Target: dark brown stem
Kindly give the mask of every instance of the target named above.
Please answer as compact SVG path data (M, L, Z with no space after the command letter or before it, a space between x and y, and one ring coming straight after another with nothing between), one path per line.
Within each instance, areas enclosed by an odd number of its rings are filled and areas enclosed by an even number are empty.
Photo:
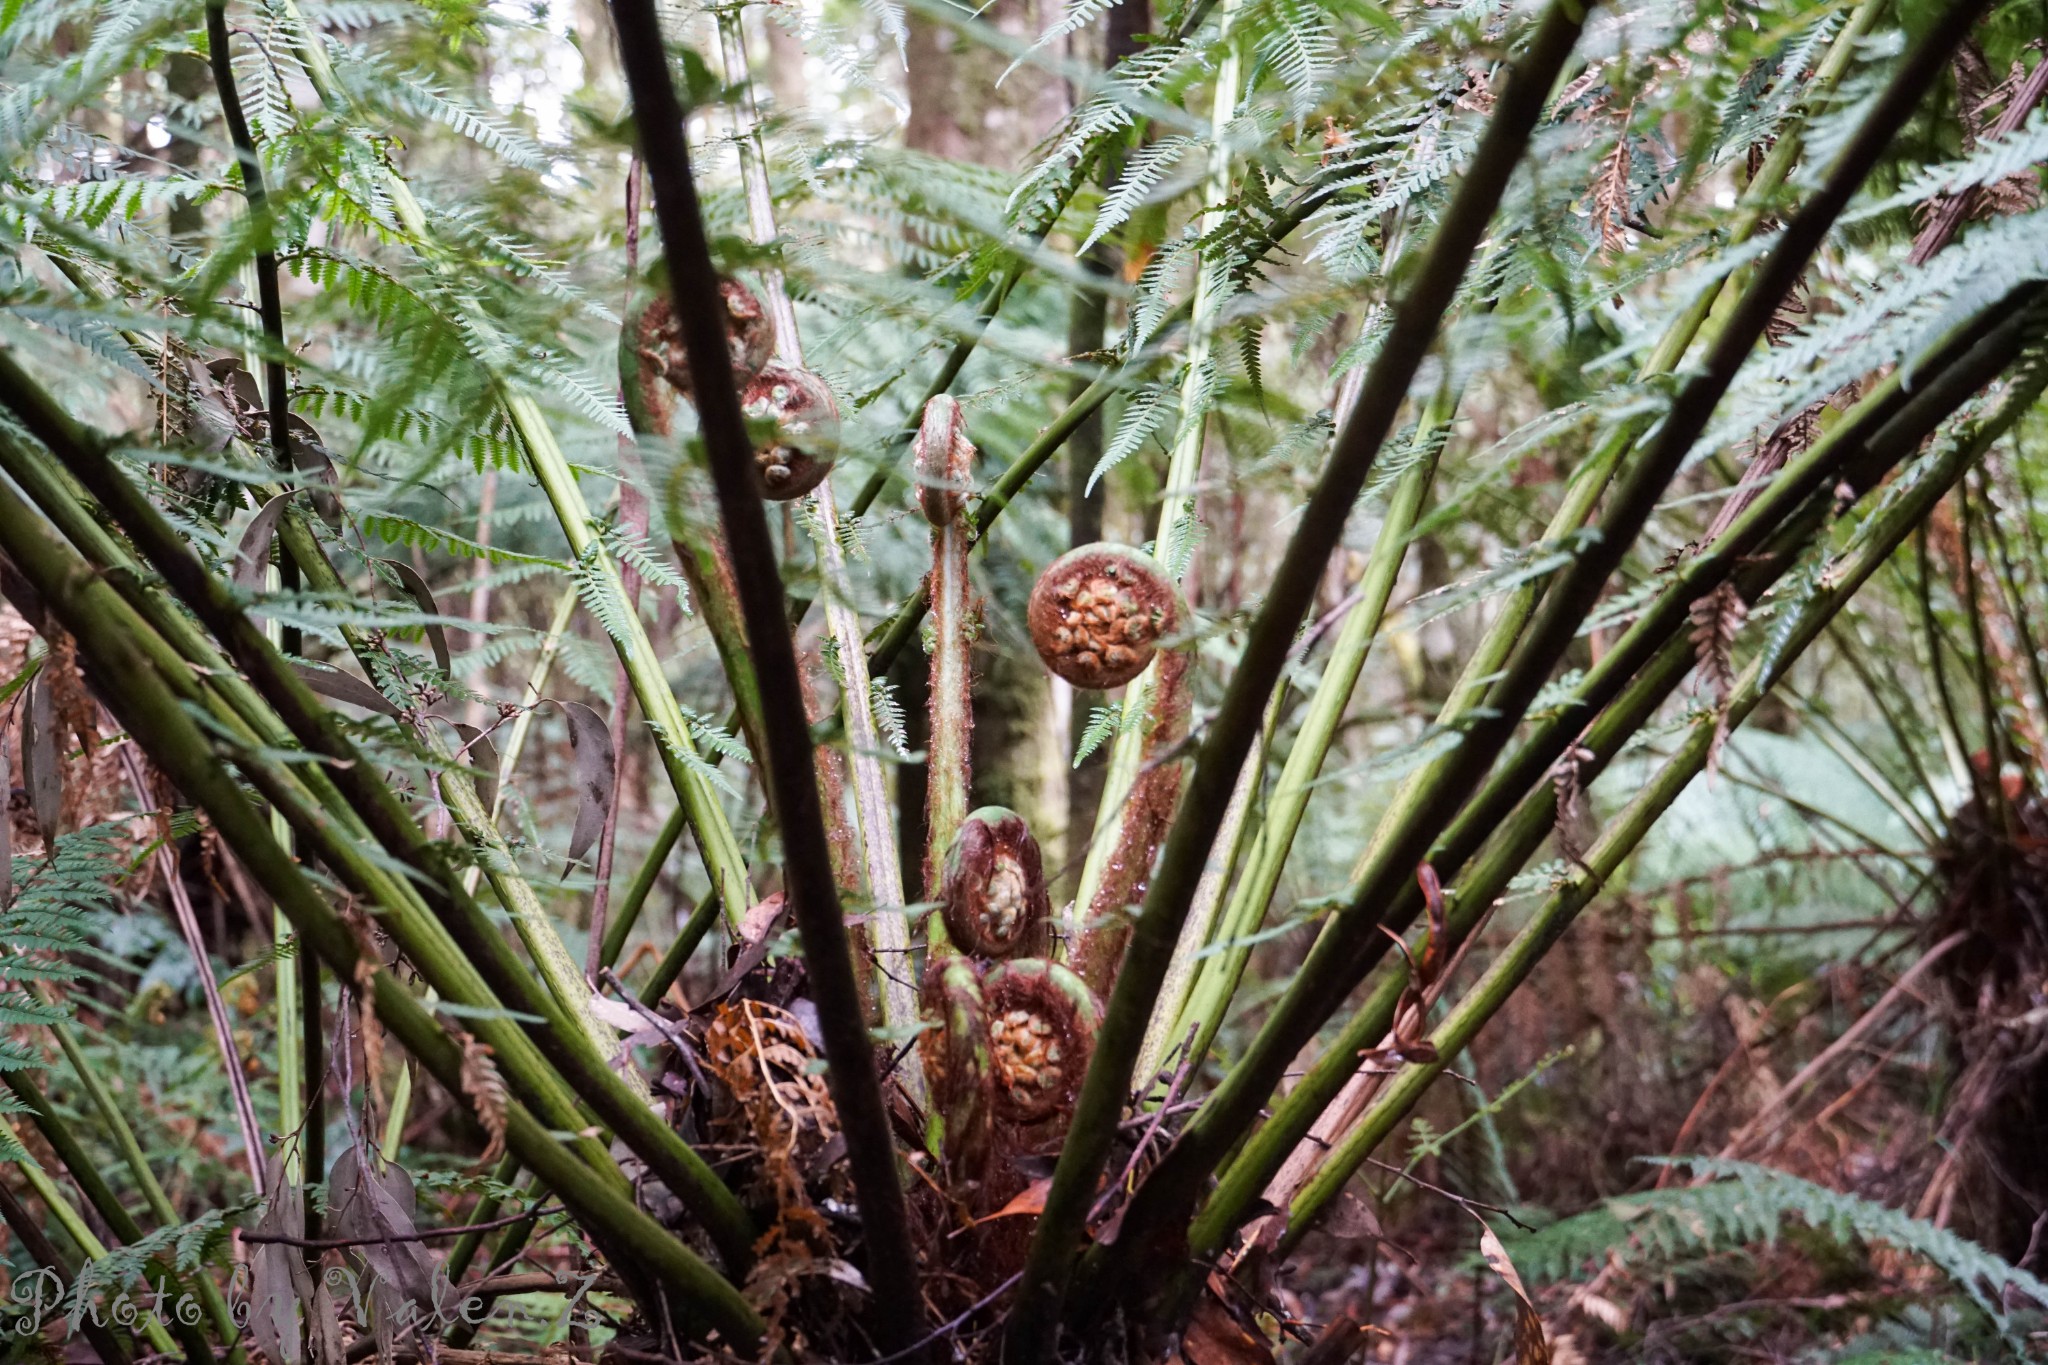
M781 575L754 469L753 451L732 380L723 319L701 304L719 299L717 275L699 208L680 102L668 72L666 47L652 0L612 0L624 71L635 109L638 139L650 179L677 316L685 340L708 463L735 572L766 720L764 776L785 849L785 886L803 944L813 997L822 1023L830 1086L839 1113L867 1245L867 1275L879 1306L874 1325L888 1349L914 1351L923 1332L924 1310L892 1132L879 1084L831 860Z
M477 1223L386 1235L373 1238L309 1238L245 1231L240 1233L240 1241L251 1244L279 1244L314 1250L344 1249L358 1246L424 1242L462 1236L470 1232L513 1226L537 1215L528 1212Z
M1908 258L1909 266L1922 266L1947 245L1973 210L1979 199L1980 191L1969 187L1946 200L1916 240ZM2026 117L2048 92L2048 58L2043 58L2012 98L1990 131L1989 138L1994 141L2008 137L2020 127Z
M265 179L232 72L224 0L208 0L206 16L210 65L239 166L258 248L254 258L261 325L269 345L264 364L269 433L275 465L284 470L292 467L288 421L288 383L273 221Z

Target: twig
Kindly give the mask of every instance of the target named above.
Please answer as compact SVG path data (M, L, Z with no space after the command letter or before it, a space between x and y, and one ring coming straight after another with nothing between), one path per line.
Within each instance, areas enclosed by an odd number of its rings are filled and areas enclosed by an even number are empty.
M1183 1041L1177 1048L1179 1058L1163 1102L1154 1110L1121 1173L1108 1187L1096 1205L1091 1217L1098 1218L1104 1213L1111 1199L1131 1179L1169 1113L1177 1110L1177 1103L1184 1087L1191 1076L1197 1059L1193 1044L1200 1025L1191 1024Z
M424 1242L460 1236L470 1232L490 1230L510 1226L544 1214L538 1209L485 1222L361 1238L335 1238L313 1239L242 1231L240 1240L252 1244L278 1244L313 1250L344 1249L358 1246Z
M1876 1004L1791 1079L1745 1125L1718 1154L1723 1160L1735 1157L1753 1141L1769 1120L1777 1120L1781 1110L1788 1111L1799 1103L1801 1093L1866 1037L1915 986L1920 978L1940 960L1969 937L1969 932L1961 929L1936 943L1895 982Z
M1909 266L1916 267L1923 265L1949 243L1977 203L1981 191L1973 187L1950 197L1915 242L1908 259ZM1988 141L2007 138L2019 128L2032 108L2048 93L2048 59L2037 64L2025 83L2013 96L1988 134Z
M1483 1210L1506 1218L1524 1231L1535 1231L1517 1218L1507 1208L1471 1199L1417 1177L1413 1172L1372 1157L1367 1157L1367 1164L1455 1203L1468 1211Z
M1010 1290L1022 1278L1022 1272L1013 1274L961 1313L911 1345L893 1353L876 1358L870 1365L890 1365L940 1341L955 1331L971 1317Z
M167 842L158 845L155 856L182 936L193 961L228 1081L237 1121L245 1146L245 1159L256 1189L265 1193L264 1145L232 1024L219 989L193 907L182 878L173 846ZM134 744L123 744L121 750L122 763L139 802L146 809L150 805L149 786Z

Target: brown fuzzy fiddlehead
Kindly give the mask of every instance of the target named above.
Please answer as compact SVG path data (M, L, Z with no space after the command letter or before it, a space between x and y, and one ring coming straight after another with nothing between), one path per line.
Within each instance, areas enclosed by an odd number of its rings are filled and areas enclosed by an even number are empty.
M767 365L744 391L741 404L748 418L772 421L775 429L755 449L756 469L763 497L778 501L793 500L815 489L828 475L836 457L840 433L840 416L830 389L812 372L776 362Z
M922 992L921 1014L935 1024L920 1036L919 1046L935 1119L940 1123L946 1160L962 1170L978 1170L988 1154L989 1127L994 1104L995 1080L985 1003L978 966L964 959L954 958L929 970Z
M1005 959L1040 951L1051 909L1038 844L1021 815L1002 807L982 807L962 821L946 854L941 894L943 922L953 944L962 951L982 958Z
M735 385L743 392L769 361L775 350L775 329L760 299L742 282L727 277L719 283ZM642 373L655 373L685 399L692 399L692 386L683 342L666 292L652 296L628 325L627 334L638 355Z
M994 1075L996 1116L1015 1123L1035 1123L1070 1113L1090 1058L1102 1012L1096 997L1073 971L1042 959L1021 959L996 965L981 980Z
M1032 590L1027 613L1030 634L1043 662L1056 675L1083 690L1106 690L1127 683L1144 670L1163 640L1179 627L1186 614L1170 577L1154 558L1132 547L1102 543L1074 549L1053 562L1040 576Z
M971 651L977 620L968 574L969 530L963 513L976 449L967 439L960 405L944 394L928 402L914 446L920 506L932 528L932 571L929 579L933 629L929 689L926 894L940 899L948 849L966 814L971 774L972 696ZM934 922L928 934L934 948L940 948L943 920Z

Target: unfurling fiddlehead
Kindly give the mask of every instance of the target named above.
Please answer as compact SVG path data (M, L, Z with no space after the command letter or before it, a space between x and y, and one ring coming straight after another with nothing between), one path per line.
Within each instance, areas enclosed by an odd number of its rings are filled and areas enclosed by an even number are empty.
M922 1014L936 1024L920 1035L919 1045L943 1153L950 1166L971 1177L984 1167L989 1150L989 1132L994 1100L994 1071L979 967L966 959L953 958L928 970L922 993Z
M932 571L929 579L933 626L929 689L929 736L927 756L925 891L929 899L943 899L949 850L967 814L971 776L972 692L971 649L979 620L967 572L971 537L964 510L976 450L966 436L964 417L956 400L942 394L928 402L914 444L919 503L932 528ZM947 921L938 917L930 922L927 935L933 952L943 951Z
M1069 1116L1091 1054L1102 1011L1094 994L1070 969L1041 959L1021 959L996 965L983 976L982 987L994 1073L997 1116L1015 1123L1035 1123Z
M1058 676L1083 690L1107 690L1131 681L1143 671L1164 639L1180 627L1186 614L1170 577L1154 558L1132 547L1100 543L1072 550L1055 561L1038 577L1028 604L1028 626L1034 643L1045 665Z
M831 472L839 442L840 416L830 389L814 373L777 362L765 366L742 393L743 410L750 419L770 419L776 429L754 449L762 496L775 501L791 501L815 489Z
M626 368L626 374L657 375L683 399L694 401L685 351L669 298L662 292L652 295L629 321L623 336L636 355L636 363ZM744 284L730 277L721 280L720 293L725 306L727 336L736 387L744 391L767 364L775 351L775 329L759 298ZM666 431L671 404L665 396L656 397L643 379L636 395L656 420L645 429Z
M994 806L979 808L962 821L946 855L941 893L943 922L955 948L983 959L1006 959L1044 950L1043 937L1050 914L1050 902L1042 869L1040 849L1023 818L1014 811Z

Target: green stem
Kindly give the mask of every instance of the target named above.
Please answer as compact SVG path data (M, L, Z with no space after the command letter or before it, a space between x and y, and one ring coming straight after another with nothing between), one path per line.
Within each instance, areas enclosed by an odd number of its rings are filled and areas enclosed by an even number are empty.
M1424 453L1394 488L1358 588L1359 599L1346 616L1309 708L1266 807L1243 876L1239 879L1214 937L1224 950L1208 959L1185 1002L1162 997L1161 1008L1175 1010L1172 1037L1184 1037L1191 1025L1197 1028L1192 1056L1205 1057L1249 961L1251 946L1237 942L1255 933L1267 912L1321 770L1381 624L1416 523L1433 482L1443 432L1457 406L1457 394L1439 393L1418 422L1413 437Z
M1637 624L1662 620L1660 636L1633 629L1581 684L1562 713L1599 716L1581 734L1568 727L1559 733L1593 752L1580 773L1587 782L1636 731L1692 666L1693 652L1686 629L1684 605L1733 578L1750 601L1789 567L1830 513L1834 483L1845 476L1859 494L1910 452L1973 391L1967 380L1985 382L1983 369L1956 364L1924 370L1931 381L1906 409L1888 409L1878 392L1840 425L1826 476L1808 482L1803 504L1787 495L1797 467L1786 470L1689 570L1715 570L1670 586ZM1462 935L1537 848L1554 824L1554 802L1547 786L1528 793L1558 749L1540 741L1540 731L1521 746L1428 851L1426 859L1441 875L1454 875L1477 853L1475 866L1460 879L1461 897L1453 911L1453 929ZM1357 1067L1357 1056L1384 1036L1403 983L1398 974L1387 979L1233 1160L1190 1234L1191 1248L1218 1247ZM2009 364L2029 323L2022 310L1999 305L1981 316L2007 318L1987 343L1990 354ZM1392 903L1379 923L1397 931L1410 923L1419 907L1410 896ZM1757 556L1744 555L1730 546L1758 544L1753 528L1759 518L1771 518L1778 529ZM1893 413L1874 435L1861 420L1873 410ZM1632 663L1606 671L1607 660Z
M504 1059L514 1053L532 1063L514 1071L514 1083L540 1087L560 1110L550 1121L573 1130L584 1127L562 1076L572 1077L577 1091L697 1213L735 1264L745 1264L752 1250L753 1228L735 1199L699 1159L612 1070L605 1052L520 965L442 857L324 709L243 613L230 588L208 574L182 539L135 486L114 469L100 442L84 433L20 372L10 356L0 352L0 396L56 451L132 537L169 584L221 639L300 742L333 761L331 774L363 821L391 853L426 874L416 881L394 877L352 840L304 806L293 783L279 778L273 800L299 809L300 831L321 841L323 856L386 909L388 926L437 990L452 1000L486 1009L474 1031ZM585 1139L579 1143L598 1170L617 1174L604 1149ZM502 1004L540 1017L540 1023L519 1028L497 1013ZM465 776L454 772L447 787L475 795ZM173 653L169 667L173 684L189 677ZM253 779L264 784L264 766L244 761ZM439 916L425 911L421 895L433 896ZM307 552L301 562L324 566L321 556ZM536 1046L552 1067L530 1054Z
M1191 1205L1208 1173L1249 1127L1293 1058L1341 1002L1384 942L1376 929L1415 898L1412 875L1506 742L1654 509L1735 376L1841 211L1943 68L1948 53L1967 31L1985 0L1959 0L1938 17L1926 42L1914 47L1836 159L1820 189L1796 212L1740 297L1700 370L1677 392L1648 446L1616 487L1599 533L1560 574L1458 743L1435 767L1412 807L1380 840L1358 894L1336 914L1248 1049L1151 1175L1126 1212L1118 1245L1156 1237ZM1411 338L1391 337L1382 358L1416 342ZM1101 1276L1090 1287L1107 1292L1113 1277ZM1140 1252L1130 1269L1151 1260ZM1154 893L1168 876L1163 867Z
M1705 767L1715 743L1715 718L1697 719L1681 746L1606 830L1582 862L1547 899L1432 1035L1439 1061L1409 1066L1389 1082L1288 1208L1287 1229L1276 1254L1287 1255L1448 1064L1503 1005L1678 796ZM1761 658L1751 663L1727 703L1727 728L1738 726L1862 585L1928 515L1936 503L2031 403L2011 402L1967 439L1957 440L1906 497L1885 510L1876 526L1863 532L1864 545L1802 609L1791 634L1767 671ZM1490 898L1486 888L1476 888L1475 900Z
M658 883L663 867L680 839L687 820L679 807L670 813L641 862L621 901L610 917L602 943L600 966L615 965L653 890Z
M1393 312L1388 335L1363 384L1360 400L1303 512L1250 630L1242 656L1196 758L1194 772L1138 917L1029 1254L1006 1338L1005 1356L1019 1365L1037 1365L1054 1352L1071 1265L1112 1142L1146 1024L1189 905L1263 709L1292 648L1294 633L1423 359L1437 333L1586 18L1578 0L1556 0L1546 11L1501 92L1489 125L1439 224L1435 239Z
M303 942L321 952L342 980L357 980L360 949L352 933L329 909L214 753L181 701L183 667L168 675L150 662L141 630L97 574L56 542L14 494L0 488L0 545L74 637L100 683L101 697L157 764L209 817L224 839L293 923ZM576 1211L620 1266L643 1266L739 1344L751 1345L763 1328L738 1291L634 1206L621 1181L600 1174L517 1099L506 1111L508 1145ZM393 1035L452 1093L462 1093L462 1052L388 970L371 974L370 997ZM327 858L339 861L347 849L281 782L267 783L265 766L244 756L244 769ZM544 1096L561 1084L538 1083L515 1032L495 1059L517 1088ZM407 945L407 955L421 971L460 991L469 976L427 941ZM8 374L5 398L18 411L50 416L22 392L18 374ZM46 422L30 423L61 439L67 432ZM0 357L0 370L12 369L11 358ZM386 915L395 932L402 917ZM480 1032L492 1021L473 1020Z

